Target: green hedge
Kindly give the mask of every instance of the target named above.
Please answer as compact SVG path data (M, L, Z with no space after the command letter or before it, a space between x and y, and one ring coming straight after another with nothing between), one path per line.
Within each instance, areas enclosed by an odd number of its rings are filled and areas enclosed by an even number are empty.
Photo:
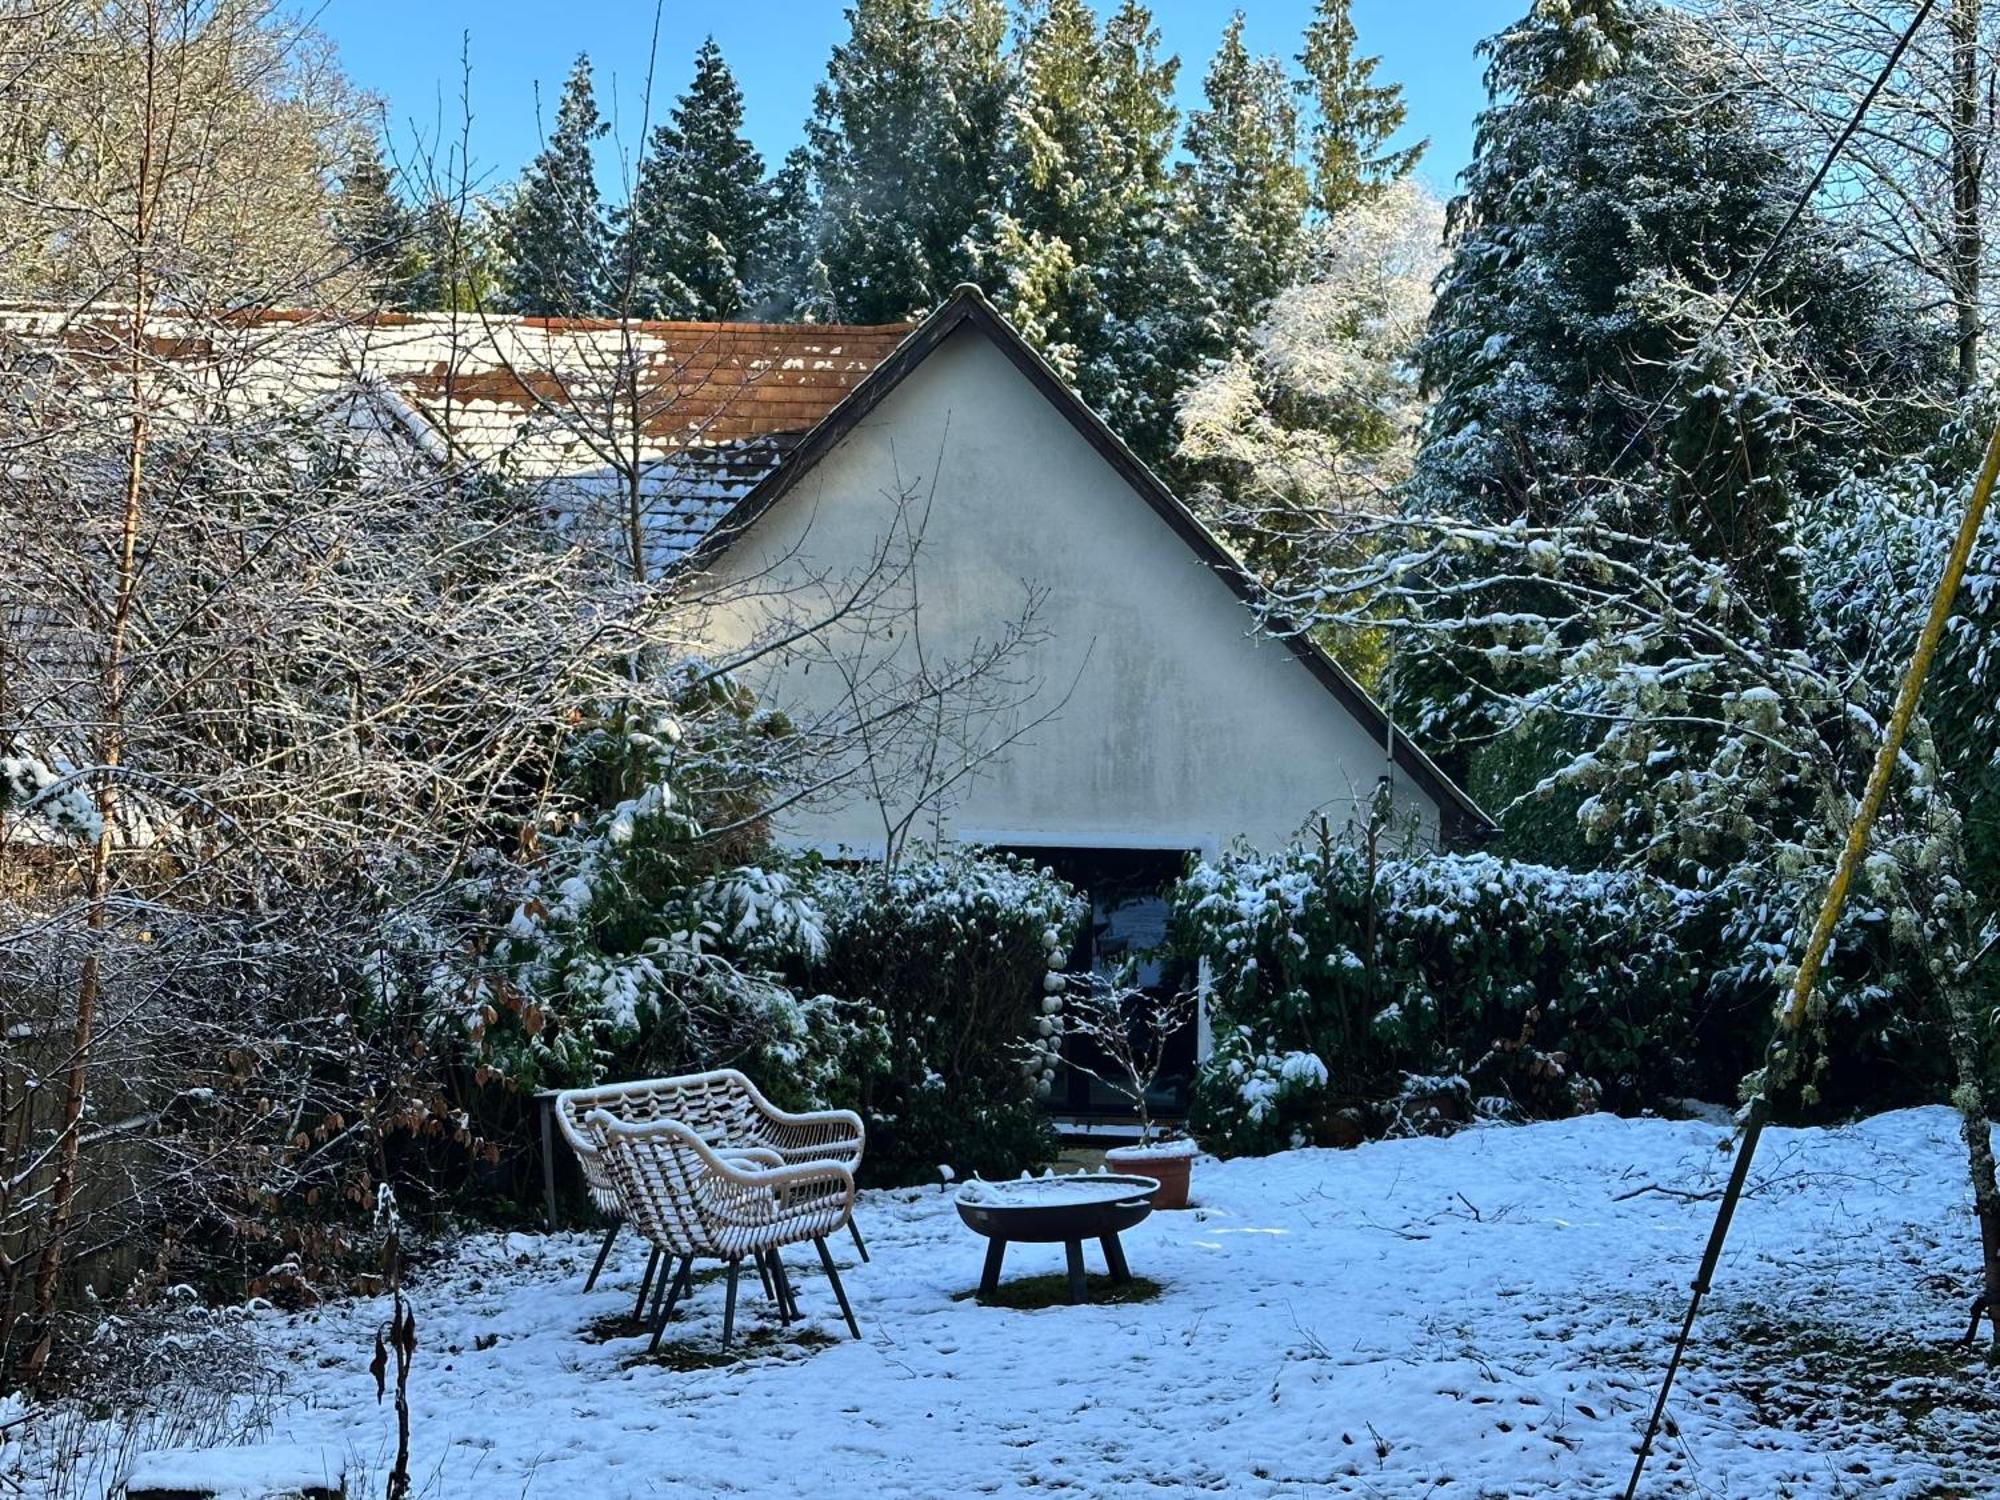
M1084 910L1074 891L1050 873L1013 859L947 852L894 867L823 871L808 887L823 914L824 955L799 973L800 981L866 1002L882 1016L890 1041L886 1067L864 1081L859 1104L870 1124L870 1180L897 1183L936 1181L938 1167L1002 1177L1053 1160L1058 1145L1040 1100L1039 1068L1028 1056L1043 1033L1048 952L1067 954Z
M1717 902L1638 875L1568 872L1481 856L1439 856L1371 862L1356 849L1329 845L1264 856L1241 853L1195 867L1175 889L1171 940L1184 956L1209 965L1215 1050L1196 1079L1194 1127L1204 1142L1224 1152L1264 1151L1298 1143L1350 1142L1360 1135L1487 1115L1540 1118L1602 1107L1631 1109L1733 1080L1749 1059L1745 1006L1717 1006L1709 984L1723 914Z

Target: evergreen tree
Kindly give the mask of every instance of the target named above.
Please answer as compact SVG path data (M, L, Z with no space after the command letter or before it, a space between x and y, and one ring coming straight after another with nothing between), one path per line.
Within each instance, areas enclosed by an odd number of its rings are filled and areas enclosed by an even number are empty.
M475 200L436 197L415 210L411 271L406 290L406 307L420 311L470 311L494 306L499 294L501 274L493 214L486 205Z
M750 275L750 308L752 317L767 319L795 318L807 322L829 321L833 317L832 298L824 263L819 259L818 236L820 205L814 186L810 154L806 147L794 147L768 186L768 205Z
M580 54L562 92L554 127L542 151L527 168L502 223L501 240L506 262L507 299L511 310L526 315L576 317L600 310L606 283L606 228L594 171L592 144L607 131L595 104L589 59Z
M999 300L1014 322L1073 384L1086 351L1095 353L1106 310L1093 271L1118 229L1126 186L1114 175L1121 164L1110 127L1095 14L1085 0L1049 0L1026 18L1016 57L1019 81L1010 115L1004 167L1008 194L995 252L1005 274Z
M1205 106L1190 115L1183 143L1187 158L1178 168L1181 232L1194 270L1194 302L1183 314L1186 368L1227 353L1246 336L1274 295L1292 282L1299 267L1303 214L1309 198L1309 179L1298 161L1298 114L1290 84L1276 58L1253 58L1243 43L1244 14L1239 10L1229 24L1204 81Z
M1452 209L1453 245L1417 361L1432 401L1404 502L1413 518L1456 516L1484 523L1603 528L1609 553L1659 543L1723 568L1731 593L1759 613L1785 648L1806 634L1793 513L1853 463L1880 451L1907 451L1944 376L1944 332L1856 261L1822 217L1805 214L1719 338L1710 336L1717 316L1787 220L1801 185L1795 161L1765 140L1705 22L1670 7L1606 0L1596 5L1543 6L1487 44L1492 105L1479 118L1475 157ZM1511 648L1510 629L1480 622L1560 611L1529 573L1479 596L1439 578L1437 648L1398 667L1405 693L1427 705L1429 743L1447 753L1491 738L1492 664ZM1507 804L1578 747L1514 739L1461 766L1491 803ZM1459 599L1472 619L1446 619Z
M1794 481L1814 489L1884 421L1900 420L1899 396L1921 387L1930 342L1893 326L1897 299L1884 282L1852 267L1826 222L1811 213L1796 226L1719 346L1702 342L1720 307L1772 241L1799 191L1795 165L1761 137L1704 24L1659 7L1607 1L1543 8L1486 45L1493 105L1480 116L1474 161L1451 211L1454 248L1419 358L1434 403L1416 470L1415 502L1432 509L1500 515L1567 513L1620 463L1621 493L1665 504L1685 525L1711 527L1717 555L1767 559L1782 547L1782 492ZM1742 385L1728 367L1753 354L1786 389ZM1809 445L1782 439L1810 429Z
M712 35L697 52L693 83L652 133L624 230L633 242L620 247L620 274L629 266L633 279L632 311L641 316L724 321L742 314L751 296L747 283L762 242L771 202L760 155L742 134L744 100Z
M1331 217L1411 174L1428 144L1427 138L1409 147L1391 148L1388 142L1404 124L1407 112L1400 85L1373 82L1380 58L1355 56L1357 33L1350 17L1350 0L1319 0L1313 21L1307 27L1299 61L1305 75L1296 86L1313 110L1307 138L1314 208Z
M850 35L832 51L827 78L818 86L807 138L821 205L819 255L841 315L859 321L890 320L931 305L937 291L923 231L930 164L925 146L936 101L932 97L935 75L929 0L858 0L849 11Z
M937 79L929 211L925 218L927 254L936 287L944 294L961 282L976 282L992 292L999 282L992 251L1005 192L1002 156L1014 88L1013 66L1005 51L1007 16L1005 0L944 0L935 27Z
M417 271L416 217L398 195L378 144L372 141L360 146L342 178L333 205L334 228L341 248L349 255L370 302L385 308L402 309L411 306L410 284Z
M1179 58L1160 55L1160 35L1150 11L1136 0L1124 0L1103 26L1100 79L1112 164L1108 174L1120 185L1123 205L1117 229L1096 259L1095 272L1105 314L1097 351L1084 357L1081 374L1086 389L1118 433L1149 463L1163 464L1172 448L1175 400L1192 372L1174 361L1173 311L1192 303L1193 266L1180 241L1170 160L1180 121L1173 98Z
M1160 309L1189 299L1165 294L1174 257L1171 179L1167 165L1178 117L1171 99L1177 60L1158 57L1158 33L1146 8L1128 0L1108 19L1101 34L1088 0L1046 0L1024 18L1016 55L1017 79L1001 166L1006 197L994 254L1004 275L997 298L1017 326L1144 457L1161 458L1173 397L1187 372L1163 361Z
M998 156L1010 87L1002 47L1006 23L1001 0L954 0L935 15L929 0L857 0L848 12L851 34L833 53L808 126L808 150L820 203L817 252L838 316L857 321L892 321L934 306L960 280L975 279L991 259Z

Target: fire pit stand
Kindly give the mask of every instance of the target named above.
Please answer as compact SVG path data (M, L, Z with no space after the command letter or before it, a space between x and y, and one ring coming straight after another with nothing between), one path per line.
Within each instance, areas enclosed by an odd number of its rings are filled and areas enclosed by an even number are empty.
M1063 1178L1026 1179L1016 1182L966 1184L956 1199L960 1216L969 1227L989 1240L978 1294L988 1298L996 1292L1008 1242L1064 1244L1066 1252L1069 1304L1087 1301L1082 1241L1097 1239L1113 1283L1126 1283L1132 1278L1118 1235L1148 1217L1158 1182L1148 1177L1081 1174Z

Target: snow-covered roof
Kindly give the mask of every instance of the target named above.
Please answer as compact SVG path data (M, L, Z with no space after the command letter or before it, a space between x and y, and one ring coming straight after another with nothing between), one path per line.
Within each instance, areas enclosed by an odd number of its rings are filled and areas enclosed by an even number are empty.
M217 316L158 311L148 318L145 347L164 386L240 401L316 409L359 387L384 398L419 448L571 492L570 501L639 483L657 561L682 555L778 466L799 440L905 339L912 325L629 322L527 318L475 313L338 315L280 309ZM19 305L0 308L0 359L40 346L61 349L63 369L82 373L100 359L107 384L116 377L129 346L129 310L109 305L84 311Z

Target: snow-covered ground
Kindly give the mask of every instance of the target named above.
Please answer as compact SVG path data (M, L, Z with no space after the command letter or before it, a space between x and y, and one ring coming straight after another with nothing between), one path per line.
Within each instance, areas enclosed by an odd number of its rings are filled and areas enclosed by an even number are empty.
M1617 1494L1708 1226L1728 1161L1727 1132L1712 1125L1597 1118L1195 1166L1195 1209L1155 1216L1125 1237L1131 1268L1163 1289L1147 1303L1013 1310L969 1301L984 1251L939 1189L864 1194L872 1265L838 1247L864 1337L850 1342L809 1247L788 1257L807 1328L781 1336L752 1276L744 1279L751 1347L732 1363L705 1365L719 1340L722 1286L701 1284L667 1363L652 1363L626 1326L642 1250L628 1238L596 1293L579 1292L595 1246L590 1236L475 1235L415 1286L421 1345L412 1381L416 1491L450 1500L624 1496L1292 1495L1312 1489L1370 1497ZM1959 1349L1975 1244L1953 1116L1938 1108L1890 1114L1843 1130L1771 1132L1673 1407L1675 1423L1645 1493L1710 1496L1955 1496L2000 1493L2000 1421L1984 1361ZM353 1302L267 1322L293 1397L269 1438L341 1449L374 1492L394 1422L367 1373L380 1304ZM1061 1247L1014 1246L1008 1278L1061 1270Z

